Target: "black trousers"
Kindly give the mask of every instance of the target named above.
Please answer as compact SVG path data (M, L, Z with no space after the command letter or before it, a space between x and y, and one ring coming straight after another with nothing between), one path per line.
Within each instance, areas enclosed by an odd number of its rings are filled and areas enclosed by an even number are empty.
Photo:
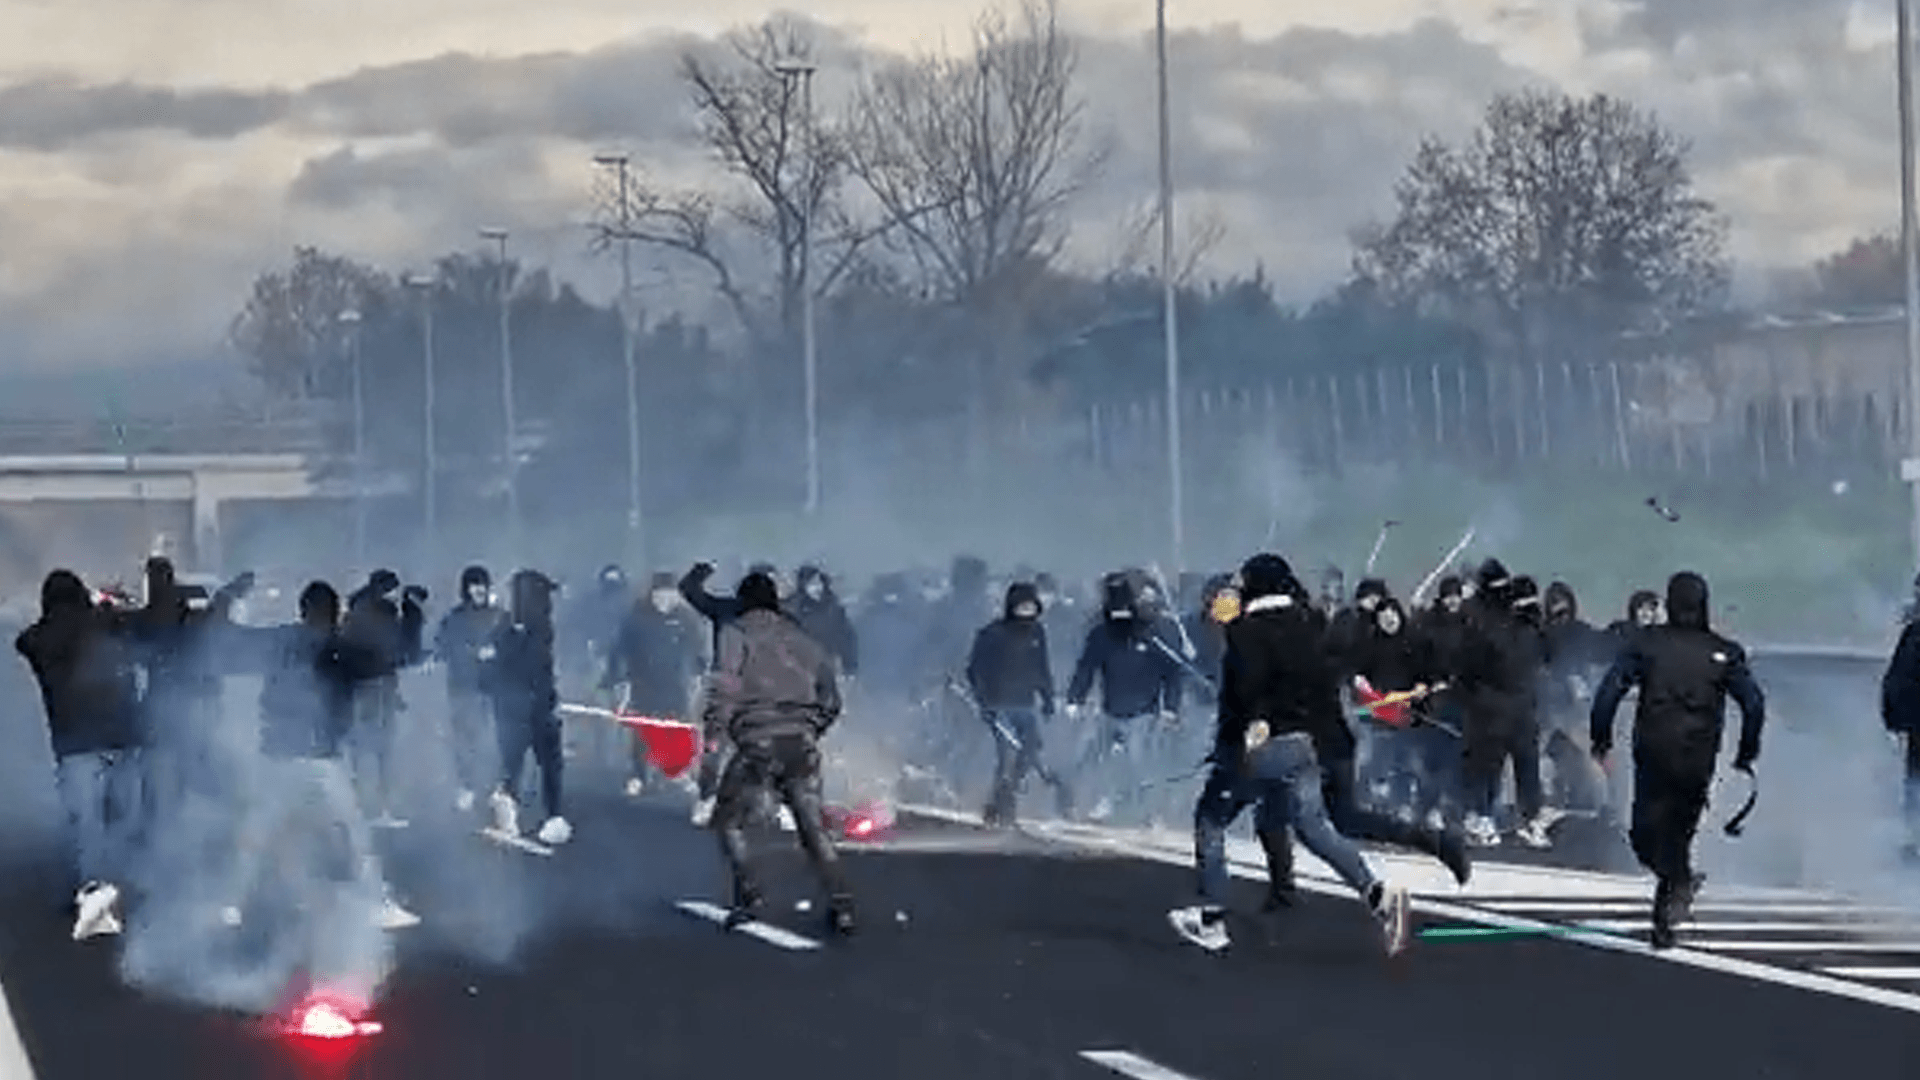
M496 726L501 767L500 784L510 794L516 791L527 753L531 752L539 769L545 809L548 817L561 816L563 768L562 733L560 721L550 713L536 711L530 715L514 715L505 712L497 713Z
M1509 760L1513 766L1519 817L1529 822L1539 815L1544 804L1541 770L1540 732L1536 723L1529 719L1501 717L1482 722L1470 714L1465 736L1463 767L1464 795L1468 812L1491 816L1497 802L1503 773Z
M751 867L745 828L760 796L770 788L792 812L799 840L819 881L832 899L849 898L851 889L825 825L821 778L821 761L815 737L799 734L738 742L720 778L712 824L718 834L721 848L732 874L735 906L742 906L761 895Z
M1693 769L1678 769L1649 758L1636 756L1634 763L1634 785L1629 840L1638 861L1668 887L1689 881L1692 877L1691 850L1701 817L1707 805L1712 774Z

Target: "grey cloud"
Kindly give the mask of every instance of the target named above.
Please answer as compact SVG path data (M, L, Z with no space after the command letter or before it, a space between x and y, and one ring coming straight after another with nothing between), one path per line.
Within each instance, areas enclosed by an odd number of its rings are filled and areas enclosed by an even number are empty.
M285 115L290 99L286 93L237 90L181 90L124 83L99 87L65 79L43 79L0 88L0 145L44 151L62 150L93 137L137 131L163 130L203 139L230 138L269 125Z

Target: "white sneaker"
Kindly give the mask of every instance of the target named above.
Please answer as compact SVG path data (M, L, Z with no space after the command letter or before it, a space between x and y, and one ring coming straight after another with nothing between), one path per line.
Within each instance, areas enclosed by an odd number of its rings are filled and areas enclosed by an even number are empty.
M569 822L563 817L555 815L546 820L535 835L539 841L550 846L564 845L572 838L572 830Z
M1465 821L1465 835L1471 845L1478 847L1499 847L1503 839L1491 818L1484 815L1470 815Z
M777 810L777 819L779 827L783 832L796 832L797 826L794 815L790 807L783 804Z
M715 807L715 799L711 797L697 800L691 812L691 822L695 828L706 828L710 823Z
M73 940L78 941L98 936L116 935L122 932L123 927L115 909L119 899L119 890L112 884L93 882L82 888L76 896L77 913L72 933Z
M1384 885L1378 902L1374 908L1374 915L1380 923L1385 950L1388 956L1396 956L1405 949L1408 941L1410 925L1410 901L1406 888L1395 885Z
M1168 921L1175 931L1187 940L1210 952L1218 953L1226 949L1230 943L1222 909L1193 906L1171 910L1168 914Z
M421 919L415 914L407 910L389 896L383 903L375 917L376 926L380 929L388 931L406 929L419 925Z
M461 813L470 812L474 806L476 801L475 793L468 789L461 789L456 796L454 804L457 811Z
M628 778L624 786L625 794L630 798L638 798L645 792L645 782L639 777Z
M496 831L506 836L517 836L520 832L518 820L518 807L513 797L505 791L497 791L489 798Z
M233 928L241 926L243 921L243 914L240 908L234 905L228 905L221 908L219 916L221 922L225 927Z
M1104 821L1111 817L1113 812L1113 805L1110 798L1102 797L1089 812L1088 816L1091 821Z
M1545 806L1541 810L1534 820L1540 831L1544 834L1549 832L1556 825L1570 816L1571 812L1563 808L1555 806Z
M1534 850L1545 850L1551 848L1552 840L1547 831L1547 827L1543 822L1543 815L1521 825L1515 831L1515 837L1523 845Z

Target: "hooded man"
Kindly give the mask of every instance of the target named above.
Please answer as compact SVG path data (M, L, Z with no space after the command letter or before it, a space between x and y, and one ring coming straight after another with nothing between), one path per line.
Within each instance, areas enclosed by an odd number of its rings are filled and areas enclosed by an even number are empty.
M355 647L378 659L378 673L357 685L356 718L350 741L354 772L369 814L377 828L402 828L408 823L394 814L393 754L398 716L406 709L399 688L399 672L421 658L425 617L422 605L428 593L417 585L403 588L400 577L391 569L379 569L370 574L365 585L350 596L341 632Z
M994 785L984 819L989 827L1012 826L1016 817L1018 796L1028 773L1041 769L1041 719L1052 719L1056 709L1051 660L1038 591L1033 584L1017 582L1008 587L1001 618L982 627L975 636L966 668L966 682L982 717L994 732L996 763ZM1062 803L1071 803L1063 789L1058 789Z
M855 927L852 892L826 829L821 787L819 741L839 717L842 703L832 656L781 611L777 585L768 574L751 573L737 587L738 616L722 628L706 709L705 726L725 730L735 749L720 781L713 820L732 878L731 927L750 921L765 899L750 866L744 829L761 793L771 788L790 812L803 847L827 896L828 929L844 936Z
M227 621L233 603L250 590L254 576L244 573L219 590L204 608L195 608L178 582L173 562L158 555L145 562L146 604L132 615L132 635L145 676L145 687L139 708L145 750L141 758L148 781L145 793L151 813L165 817L177 812L190 791L218 799L229 797L230 774L218 757L211 728L216 722L221 687L220 668L211 631Z
M507 616L494 601L491 576L485 568L474 564L461 572L459 602L444 615L435 634L434 653L445 669L454 757L459 788L454 802L462 814L473 807L477 794L487 789L497 769L491 761L497 742L490 701L483 691L481 652L491 641Z
M1104 602L1101 619L1088 632L1066 694L1069 719L1078 719L1098 680L1101 693L1101 728L1079 765L1080 772L1105 759L1120 759L1124 764L1121 782L1127 801L1138 801L1139 755L1147 736L1142 721L1174 725L1181 705L1183 666L1164 646L1150 620L1141 616L1136 595L1125 573L1113 573L1103 581ZM1113 811L1113 799L1104 796L1090 813L1095 820L1103 819Z
M1629 840L1640 863L1657 876L1651 942L1656 949L1674 945L1676 927L1687 920L1702 880L1691 867L1691 848L1708 796L1724 734L1726 700L1732 696L1743 716L1733 768L1750 775L1760 753L1765 714L1765 697L1748 667L1742 647L1710 629L1708 583L1697 573L1679 572L1668 581L1665 605L1668 621L1638 633L1604 677L1593 704L1590 719L1592 753L1604 768L1612 747L1615 714L1628 689L1640 690L1633 730L1634 789Z
M1546 590L1544 604L1545 683L1541 711L1545 733L1544 755L1552 765L1558 804L1570 811L1599 811L1607 805L1606 776L1598 774L1584 745L1586 721L1594 684L1611 660L1604 634L1580 618L1576 594L1566 582L1554 581Z
M843 675L853 679L859 675L858 639L853 624L839 597L835 594L831 577L820 567L810 564L801 566L796 574L796 591L788 607L788 614L836 660Z
M1239 573L1243 612L1229 625L1211 771L1194 811L1199 904L1173 910L1167 917L1177 933L1208 951L1221 952L1230 944L1225 921L1225 897L1228 881L1224 835L1244 809L1255 807L1255 830L1268 854L1270 879L1277 882L1291 875L1290 830L1363 899L1379 923L1389 956L1404 950L1409 932L1409 900L1405 889L1379 881L1358 849L1335 830L1325 806L1316 746L1332 740L1334 728L1344 729L1337 670L1327 652L1324 619L1306 611L1300 586L1284 558L1263 553L1248 560Z
M508 836L520 835L518 787L529 752L539 770L546 818L536 834L541 843L558 846L570 840L573 831L562 810L564 760L554 650L553 596L559 586L551 579L537 571L519 570L509 581L509 612L480 656L485 663L482 685L493 700L501 767L498 783L490 799L496 832Z
M635 600L620 627L599 685L602 689L625 688L619 693L625 713L660 720L682 720L689 715L690 688L702 669L698 631L689 621L671 574L654 574L648 594ZM628 796L637 796L644 790L647 761L645 742L635 734L631 751L632 771L626 786Z
M1538 589L1510 575L1498 560L1488 559L1480 569L1457 680L1465 710L1463 781L1469 840L1482 847L1498 846L1502 837L1493 815L1507 763L1512 762L1520 822L1514 834L1524 845L1541 850L1551 845L1552 815L1546 814L1540 774L1538 709L1539 685L1544 665L1544 648L1537 620Z
M58 790L66 814L75 897L74 940L121 931L116 909L130 874L140 802L140 775L135 757L140 746L139 711L133 653L121 618L97 606L82 580L69 570L55 570L42 582L40 618L16 637L15 648L29 665L39 685L56 765Z

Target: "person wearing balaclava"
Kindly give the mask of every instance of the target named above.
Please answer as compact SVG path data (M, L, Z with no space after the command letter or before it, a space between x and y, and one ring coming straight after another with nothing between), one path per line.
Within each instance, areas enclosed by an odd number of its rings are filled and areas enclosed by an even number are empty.
M1593 687L1611 659L1603 633L1580 618L1576 595L1569 584L1557 580L1547 587L1544 602L1544 636L1546 668L1541 710L1545 739L1542 753L1553 768L1556 804L1568 812L1601 812L1608 802L1607 778L1597 772L1586 745L1586 710L1590 707Z
M832 578L817 565L802 565L797 572L795 593L788 605L788 613L807 633L828 650L838 664L842 675L857 679L859 672L859 645L854 626L843 604L834 591Z
M380 673L358 684L356 692L356 720L349 744L355 775L368 813L377 828L402 828L408 823L395 814L394 755L395 729L405 705L400 694L399 672L420 660L425 619L423 605L428 593L419 586L402 587L401 578L391 569L379 569L370 574L366 584L349 597L342 632L355 646L380 658Z
M626 571L617 564L608 564L599 570L592 588L569 600L558 621L560 651L557 657L564 685L574 692L597 686L622 623L636 601ZM591 723L570 726L565 733L567 756L604 768L624 769L631 758L630 735L620 724ZM602 699L594 704L609 705L613 703Z
M702 668L700 635L678 593L673 575L662 573L653 575L648 593L634 601L620 627L599 684L602 689L615 690L626 714L661 720L684 721L690 714L691 689ZM636 797L644 791L649 771L645 743L635 734L632 741L630 774L626 784L627 795Z
M480 651L487 646L508 616L494 600L491 575L484 567L476 565L465 568L459 577L459 602L444 615L435 634L434 655L445 670L453 754L459 788L454 802L462 814L473 808L478 794L487 791L497 769L492 759L497 750L491 702L482 689Z
M1538 618L1539 590L1530 578L1512 578L1492 559L1481 571L1482 586L1475 598L1477 607L1459 680L1467 710L1462 767L1468 838L1477 846L1492 847L1503 841L1493 814L1506 768L1511 762L1517 799L1518 823L1513 836L1525 846L1541 850L1552 845L1549 830L1559 816L1545 806L1540 771L1539 687L1544 667L1544 648Z
M1167 728L1175 724L1182 701L1183 665L1154 638L1155 629L1139 612L1137 597L1125 573L1113 573L1105 578L1102 617L1086 635L1065 697L1068 718L1078 720L1098 681L1101 696L1099 730L1076 769L1079 775L1109 762L1120 763L1119 774L1111 779L1121 792L1120 803L1129 807L1141 801L1140 755L1148 733L1143 729L1156 721ZM1103 796L1089 814L1095 820L1104 820L1116 809L1114 797Z
M827 922L830 932L845 935L855 930L852 890L825 827L819 742L839 717L842 704L833 657L781 611L777 585L768 574L750 573L735 590L740 614L722 630L704 721L707 727L725 730L735 749L722 777L712 820L733 881L729 927L752 921L765 899L751 865L744 829L762 793L771 789L791 814L802 846L827 897Z
M1017 582L1007 588L1002 617L981 628L975 636L966 668L966 681L974 701L994 735L996 763L992 793L983 816L988 827L1010 827L1016 822L1018 797L1028 774L1037 771L1049 778L1041 763L1042 738L1041 721L1053 718L1056 705L1053 672L1038 590L1031 583ZM1063 816L1071 816L1071 797L1057 781L1055 785Z
M138 699L133 650L124 620L96 604L80 577L68 570L54 570L42 582L40 618L17 636L14 649L26 660L39 686L55 762L58 792L66 815L75 915L74 940L120 932L119 901L132 872L140 799Z
M260 676L260 760L242 824L229 895L234 902L221 913L228 924L280 925L287 919L320 919L310 934L275 935L312 951L282 960L290 969L308 971L325 986L372 991L381 973L364 969L366 958L383 948L373 933L417 925L419 918L398 903L389 889L345 759L357 685L382 676L388 659L378 649L350 642L340 630L341 598L327 582L313 581L299 594L297 621L286 625L238 628L233 637L241 665ZM334 892L329 903L311 904L316 886ZM280 910L258 911L261 904L285 905Z
M1881 679L1880 710L1884 726L1892 737L1903 743L1903 810L1906 836L1902 848L1902 857L1910 862L1920 863L1920 611L1911 605L1903 616L1903 622L1897 643ZM1920 596L1920 579L1916 579L1916 596Z
M546 817L535 836L542 844L559 845L569 841L573 831L562 810L564 761L555 666L553 600L558 584L538 571L519 570L509 580L509 612L481 656L486 665L482 682L494 704L501 767L498 783L490 799L495 831L510 838L520 836L519 787L529 753L538 769Z
M1239 572L1243 611L1227 627L1227 645L1210 772L1194 809L1198 903L1169 912L1169 922L1179 935L1213 953L1230 945L1225 919L1228 872L1224 837L1234 822L1249 807L1255 809L1255 830L1268 854L1270 879L1291 878L1291 832L1355 891L1376 917L1388 955L1402 952L1409 937L1409 899L1406 889L1380 881L1357 846L1336 831L1325 806L1317 750L1343 728L1338 672L1326 650L1324 621L1307 612L1291 568L1279 555L1261 554L1248 559Z
M1676 927L1687 921L1703 879L1692 870L1691 847L1708 798L1724 736L1726 701L1731 696L1743 714L1733 767L1750 775L1760 753L1766 701L1739 644L1711 630L1708 583L1699 574L1683 571L1668 579L1665 606L1668 622L1642 631L1607 672L1595 697L1589 721L1593 757L1605 767L1612 749L1615 714L1629 688L1639 689L1632 745L1634 788L1629 839L1638 861L1656 876L1651 942L1655 948L1669 948L1676 942Z

